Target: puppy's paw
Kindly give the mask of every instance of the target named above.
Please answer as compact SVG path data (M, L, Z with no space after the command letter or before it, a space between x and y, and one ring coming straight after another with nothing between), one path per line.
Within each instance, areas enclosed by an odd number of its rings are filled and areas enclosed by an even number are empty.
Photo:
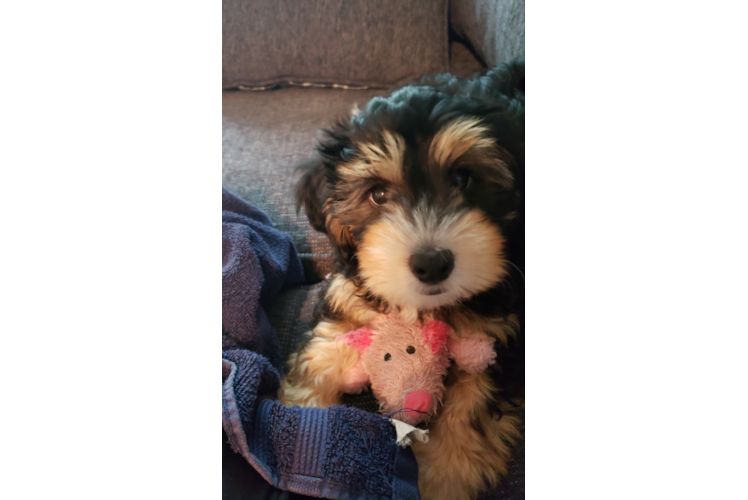
M474 334L462 338L450 337L447 344L450 356L460 368L471 373L479 373L495 362L496 354L493 348L494 339L482 334Z

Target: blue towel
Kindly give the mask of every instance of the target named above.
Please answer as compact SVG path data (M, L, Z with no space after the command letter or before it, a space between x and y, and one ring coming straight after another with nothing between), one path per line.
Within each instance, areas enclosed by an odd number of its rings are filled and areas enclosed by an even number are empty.
M264 311L282 290L304 282L303 269L290 236L274 229L267 215L223 189L223 427L234 450L241 454L270 484L282 489L320 498L363 500L375 499L416 500L420 498L417 487L417 466L411 448L400 448L395 442L395 428L386 418L354 408L334 406L327 409L294 407L287 408L275 399L282 374L282 355L277 336Z

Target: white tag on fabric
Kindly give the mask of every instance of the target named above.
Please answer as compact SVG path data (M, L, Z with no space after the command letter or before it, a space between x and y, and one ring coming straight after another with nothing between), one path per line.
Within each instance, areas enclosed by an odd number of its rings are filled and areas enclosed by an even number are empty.
M392 419L390 420L395 427L397 436L396 443L402 447L405 447L411 444L412 440L411 438L423 443L427 443L429 439L428 434L428 430L419 429L399 420Z

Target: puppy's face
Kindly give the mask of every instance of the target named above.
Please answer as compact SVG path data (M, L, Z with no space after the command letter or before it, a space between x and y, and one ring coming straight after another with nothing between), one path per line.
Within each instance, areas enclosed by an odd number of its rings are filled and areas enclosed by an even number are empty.
M466 299L497 284L506 274L504 229L517 217L518 200L513 172L514 158L499 144L490 115L450 113L436 114L433 107L440 101L433 96L419 107L411 102L408 108L375 107L330 131L330 139L320 147L322 162L310 167L301 182L298 195L315 227L327 232L348 272L357 276L366 292L403 309L430 310Z

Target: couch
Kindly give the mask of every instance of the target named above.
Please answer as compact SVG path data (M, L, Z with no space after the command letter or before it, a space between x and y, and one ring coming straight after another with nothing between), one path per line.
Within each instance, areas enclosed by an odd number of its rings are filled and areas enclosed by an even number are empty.
M466 77L524 53L524 0L223 0L223 187L268 213L276 228L291 234L305 268L306 285L286 291L267 313L278 334L284 356L288 356L307 329L325 276L332 270L332 254L327 238L310 227L303 212L298 215L294 205L295 167L313 155L318 131L375 96L386 94L391 88L417 80L422 74L447 72ZM241 457L229 449L224 435L223 477L225 498L304 498L270 488ZM509 475L499 487L481 497L487 499L524 498L524 444L518 445ZM374 411L373 401L363 398L347 402Z

